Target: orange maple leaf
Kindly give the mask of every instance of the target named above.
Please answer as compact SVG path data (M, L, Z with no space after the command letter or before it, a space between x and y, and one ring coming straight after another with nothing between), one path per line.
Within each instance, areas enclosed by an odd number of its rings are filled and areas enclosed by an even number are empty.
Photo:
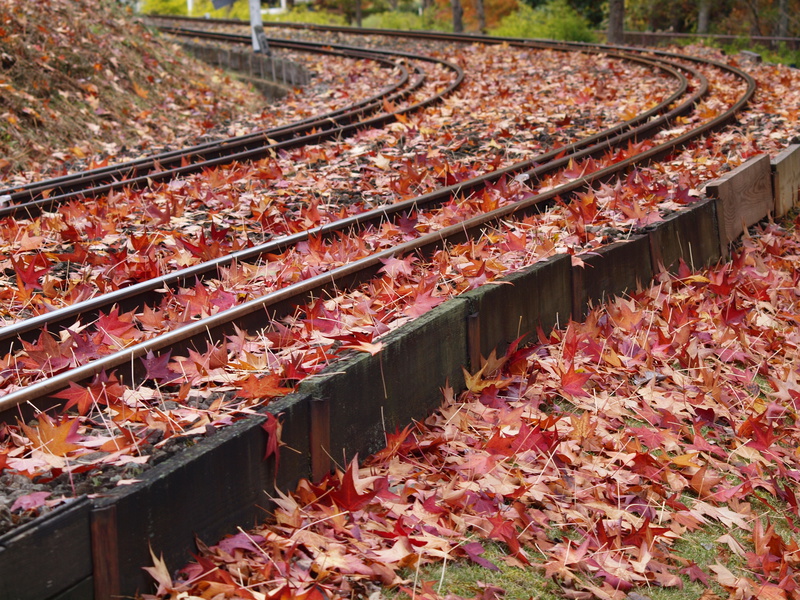
M284 395L291 392L293 388L283 387L279 386L280 376L276 374L271 374L261 378L251 374L241 383L241 387L237 393L237 397L267 399Z
M70 438L75 438L79 423L79 419L64 419L59 425L43 413L39 419L37 426L30 427L20 422L21 427L27 436L37 448L57 456L63 457L82 447L70 441Z

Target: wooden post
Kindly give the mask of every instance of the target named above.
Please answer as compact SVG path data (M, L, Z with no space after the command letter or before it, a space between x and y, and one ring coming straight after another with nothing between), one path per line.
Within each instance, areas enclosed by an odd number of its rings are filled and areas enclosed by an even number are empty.
M788 213L798 202L798 190L800 190L800 145L790 145L771 161L775 209L775 216L781 217Z
M749 227L771 214L774 209L770 160L768 155L760 155L749 160L720 178L706 185L705 191L708 196L716 199L719 225L721 255L727 259L729 244L735 240Z

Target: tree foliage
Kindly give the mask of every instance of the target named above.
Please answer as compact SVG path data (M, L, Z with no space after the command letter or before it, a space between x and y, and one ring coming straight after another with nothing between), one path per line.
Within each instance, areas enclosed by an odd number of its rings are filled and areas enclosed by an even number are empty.
M349 21L345 16L326 10L310 10L303 6L282 14L270 15L264 20L284 22L292 22L307 23L323 25L347 25Z
M501 20L499 26L490 30L490 34L510 37L541 38L589 42L595 40L589 21L577 11L565 0L552 0L534 9L522 3L517 11Z
M236 0L231 6L220 9L215 9L211 0L193 0L191 14L189 14L189 6L187 0L144 0L141 11L146 14L203 16L207 15L212 18L229 18L249 20L249 5L247 0Z
M660 31L693 32L697 31L701 8L704 4L708 11L709 33L751 36L774 36L785 32L789 36L800 36L800 20L796 16L800 11L800 0L719 0L702 2L702 0L661 0L657 3L650 0L626 0L626 29L641 31ZM781 11L782 3L785 7L785 11Z
M363 26L367 28L378 28L408 30L433 30L446 31L452 29L452 23L445 21L435 19L432 11L427 11L420 15L412 12L404 11L385 11L370 15L364 19Z

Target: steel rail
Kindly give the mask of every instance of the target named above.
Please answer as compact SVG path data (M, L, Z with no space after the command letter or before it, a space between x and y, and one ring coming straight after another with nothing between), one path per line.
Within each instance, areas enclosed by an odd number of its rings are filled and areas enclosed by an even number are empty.
M110 355L38 382L0 398L0 411L6 411L22 403L48 397L72 383L81 382L103 371L130 363L133 371L141 370L135 360L150 351L157 351L169 346L191 347L215 333L221 334L230 329L235 321L247 330L264 326L263 312L271 319L280 314L287 314L308 299L347 288L356 283L366 280L377 272L383 258L415 252L426 254L446 244L459 243L508 218L537 212L560 196L567 196L595 183L617 176L628 169L673 152L696 139L729 124L750 99L755 91L755 80L741 70L711 61L696 58L695 63L702 63L723 68L746 83L746 90L728 109L700 126L643 152L568 183L538 194L531 193L525 200L507 205L436 232L424 235L412 241L388 249L232 308L207 318L191 322L176 330L168 332ZM449 195L463 193L471 189L471 182L465 182L449 191ZM524 172L536 177L536 166ZM418 206L421 198L409 200L411 206ZM689 57L660 53L683 60ZM477 186L485 185L488 180L483 179ZM587 153L592 151L592 147L584 149Z
M464 78L463 70L456 65L442 61L435 61L446 66L456 73L456 77L446 88L423 100L398 110L322 131L318 131L312 127L308 133L273 144L268 143L249 149L183 166L162 170L122 181L104 184L84 190L58 195L0 208L0 218L24 216L32 218L64 202L90 196L98 196L122 189L129 189L147 186L154 182L165 181L199 172L211 168L227 165L237 162L253 161L269 156L273 152L321 142L326 140L348 135L362 129L382 126L395 120L397 115L409 114L435 103L459 87Z
M217 275L221 267L226 267L235 262L254 261L267 254L282 253L299 242L318 236L327 237L337 232L354 231L392 219L406 212L432 208L445 202L452 196L470 193L490 183L524 172L531 178L539 178L556 171L573 161L598 156L633 139L639 139L691 110L695 103L707 93L709 83L700 73L693 73L700 83L696 90L680 104L663 113L686 93L688 86L687 78L672 67L661 63L660 68L673 75L681 83L674 92L660 104L629 120L562 147L455 185L446 186L418 197L380 207L301 232L281 237L262 244L123 288L94 298L46 313L0 328L0 347L12 353L22 340L32 343L45 326L52 333L68 327L80 320L85 324L95 319L100 311L109 311L115 304L125 311L140 308L155 298L161 297L159 290L174 290L189 281ZM636 61L653 67L657 63L636 57Z
M378 36L400 38L412 38L465 43L505 44L520 47L550 49L599 51L603 50L616 52L637 53L643 55L662 56L672 60L682 60L726 70L747 82L748 88L755 88L755 81L750 76L737 67L715 60L650 48L580 42L558 41L541 39L505 37L466 33L459 34L439 31L382 29L300 23L265 21L264 27L340 33L356 36ZM146 15L147 19L154 21L176 21L200 24L212 24L246 26L246 22L235 19L204 19L175 15L166 16L160 15Z
M271 130L198 146L184 151L177 151L141 159L134 165L126 163L93 171L91 175L79 174L24 187L9 194L12 201L22 199L22 203L0 208L0 218L22 214L32 217L47 209L67 201L109 193L119 189L143 187L155 181L163 181L234 162L259 159L281 149L292 148L344 135L361 127L379 126L395 118L393 115L412 112L439 100L459 86L463 79L463 71L458 66L434 58L402 52L403 59L439 64L456 74L452 85L423 101L386 115L363 119L363 115L383 111L385 101L393 102L403 100L424 84L424 74L418 67L414 68L416 76L412 83L399 91L394 86L352 106L317 117ZM316 43L282 42L276 39L276 45L317 52L363 58L371 58L396 67L386 57L399 55L388 51L368 51L355 47L336 49ZM42 198L42 193L62 189L64 193ZM184 164L187 157L202 158L199 162ZM405 74L400 83L408 83L407 69L400 67Z
M6 202L19 203L40 198L43 193L64 193L72 191L84 191L94 185L129 179L176 166L187 160L216 158L242 150L263 146L272 140L285 139L318 128L330 128L336 125L352 122L357 116L380 107L384 99L394 100L405 97L423 84L419 81L401 91L409 82L410 74L404 65L393 62L384 56L372 53L358 53L321 47L317 44L305 45L307 51L324 54L374 60L386 67L399 68L401 76L398 81L359 102L328 112L284 125L222 140L207 142L180 149L160 153L112 165L0 190L0 195L11 196ZM291 49L300 49L301 44L287 44ZM421 77L420 69L414 69L416 76ZM281 47L280 42L276 40L275 46Z
M0 414L24 403L47 398L64 389L71 383L82 384L102 372L130 365L135 378L141 377L142 366L135 360L145 357L148 352L157 352L167 348L200 348L203 340L213 341L234 333L234 325L245 330L264 328L265 320L273 321L290 314L297 306L316 298L350 288L369 279L377 273L384 259L416 252L425 256L450 244L459 244L482 234L487 228L499 225L505 218L525 216L539 211L558 197L568 196L593 184L613 178L631 167L653 159L703 135L693 130L653 149L539 194L533 194L525 200L505 206L374 254L244 303L206 318L201 319L101 358L37 382L0 398ZM714 128L702 128L708 132Z

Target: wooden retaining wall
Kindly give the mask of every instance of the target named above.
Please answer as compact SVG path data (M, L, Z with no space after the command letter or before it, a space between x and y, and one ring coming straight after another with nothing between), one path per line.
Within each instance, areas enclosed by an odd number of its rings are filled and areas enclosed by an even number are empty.
M189 40L180 40L180 45L188 52L200 60L225 70L241 74L240 79L253 85L267 97L278 98L286 95L291 87L306 86L310 81L310 73L305 67L291 60L270 55L258 54L249 49L221 46Z
M297 392L273 403L266 410L284 423L278 472L273 459L263 460L267 441L263 416L246 419L188 447L183 452L145 472L139 483L115 489L102 498L82 498L0 538L0 600L104 599L150 591L153 583L141 568L151 564L150 547L174 570L187 563L197 533L206 544L263 520L272 489L291 490L300 478L318 478L357 455L365 456L383 447L384 433L424 417L440 406L441 388L448 383L457 392L464 388L462 366L475 371L481 357L540 327L547 331L571 318L585 315L589 305L648 283L662 266L674 272L681 260L696 269L720 260L745 223L751 224L788 208L787 198L797 201L797 183L800 179L800 156L795 146L773 160L759 156L706 188L708 197L624 240L583 256L584 266L574 266L570 256L558 255L444 303L385 337L383 349L375 355L355 353L301 384ZM772 202L763 202L762 191L768 189ZM772 194L772 171L780 181Z

